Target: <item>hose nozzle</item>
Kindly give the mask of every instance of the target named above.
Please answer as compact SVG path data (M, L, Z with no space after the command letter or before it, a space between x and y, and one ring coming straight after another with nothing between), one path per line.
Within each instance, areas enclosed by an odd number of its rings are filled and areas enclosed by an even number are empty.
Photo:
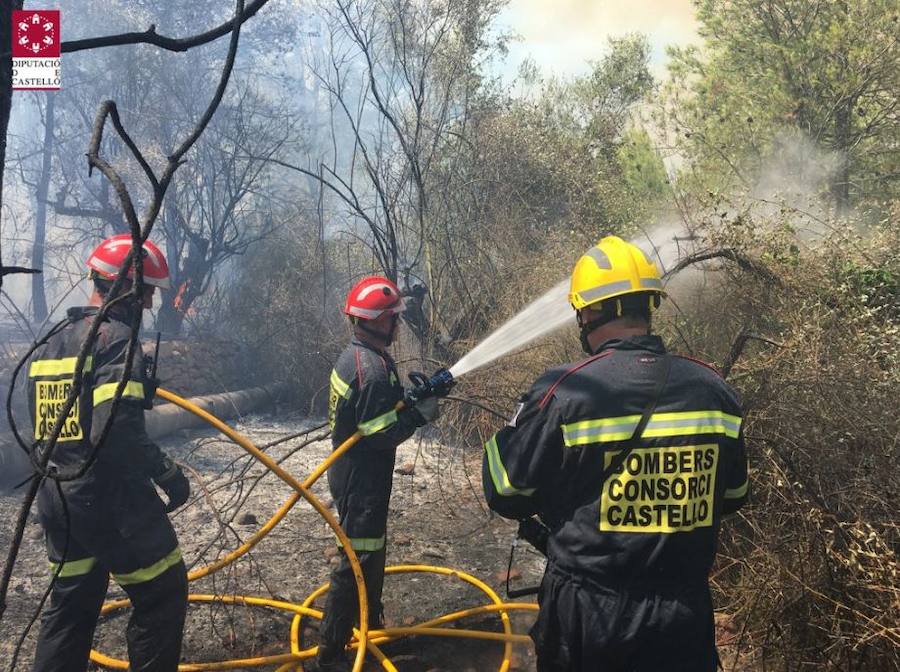
M431 397L446 397L456 382L448 369L440 367L430 378L420 372L410 372L409 377L414 386L406 392L405 401L408 406L413 406L424 399Z

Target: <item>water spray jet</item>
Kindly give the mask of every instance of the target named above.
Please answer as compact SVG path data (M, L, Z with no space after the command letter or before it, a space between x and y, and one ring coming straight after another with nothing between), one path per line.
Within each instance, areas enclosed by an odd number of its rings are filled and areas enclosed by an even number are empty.
M566 277L494 331L451 367L448 371L453 378L457 378L489 363L531 342L560 328L569 320L574 320L573 310L568 300L569 281ZM684 255L685 249L680 243L695 239L684 237L681 227L660 227L645 236L629 241L637 246L642 242L649 242L652 253L647 256L656 260L663 274ZM661 238L665 241L659 247L654 243L654 238Z

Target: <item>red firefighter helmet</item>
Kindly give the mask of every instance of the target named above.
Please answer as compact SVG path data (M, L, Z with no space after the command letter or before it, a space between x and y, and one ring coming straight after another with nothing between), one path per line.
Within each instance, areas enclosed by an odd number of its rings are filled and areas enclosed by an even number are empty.
M132 247L132 239L130 234L119 234L106 239L92 252L87 261L87 266L100 277L109 280L114 280L118 275L120 269ZM166 289L170 288L168 267L165 257L155 244L148 240L143 243L143 279L146 284ZM133 276L133 270L129 268L128 277Z
M391 314L400 314L405 308L405 303L396 284L383 276L367 276L355 284L348 293L343 313L350 316L367 320L373 320L386 313Z

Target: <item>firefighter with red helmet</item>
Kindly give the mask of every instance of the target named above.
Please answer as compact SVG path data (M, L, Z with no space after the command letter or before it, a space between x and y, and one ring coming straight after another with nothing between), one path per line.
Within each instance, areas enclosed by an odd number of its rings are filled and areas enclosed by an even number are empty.
M708 583L722 515L735 512L746 500L748 485L741 410L735 393L710 366L668 353L659 337L650 334L651 315L664 295L659 271L638 247L610 235L581 256L573 272L569 299L576 312L586 359L545 372L523 398L513 419L487 442L483 468L483 486L489 506L500 515L534 524L530 517L537 514L549 530L546 546L548 562L539 593L540 612L530 636L535 640L538 672L715 672L717 665L713 613Z
M353 330L352 342L337 359L330 378L329 417L333 446L337 447L357 431L364 435L362 439L335 462L328 472L328 483L342 525L360 562L366 584L370 629L382 628L383 606L381 600L384 576L387 518L397 446L411 436L417 428L435 419L438 410L436 397L425 399L412 408L397 412L394 406L405 397L396 366L387 349L395 338L405 303L396 285L385 277L369 276L356 283L348 294L343 312L348 316ZM320 672L352 669L344 652L359 612L356 583L346 556L342 555L339 565L332 571L320 632L321 639L317 661Z
M155 390L155 381L146 380L140 348L127 374L126 359L133 321L142 310L151 308L155 289L168 287L169 273L164 255L151 241L142 244L143 296L115 304L99 328L94 345L84 363L82 392L65 421L49 465L56 474L72 474L89 463L84 475L73 480L45 480L38 495L38 510L55 579L48 607L43 612L33 672L85 672L95 628L111 575L129 597L133 608L126 632L130 671L175 672L179 663L187 600L186 570L175 533L166 514L188 501L190 485L179 467L149 439L144 426L144 410ZM87 260L94 287L89 307L69 309L69 326L51 337L29 364L29 391L36 443L47 439L72 385L77 356L101 305L110 295L111 289L133 246L130 234L104 239ZM96 445L110 414L117 387L126 374L128 379L104 443ZM167 494L167 505L158 496L154 483ZM131 289L131 279L126 279L120 296Z

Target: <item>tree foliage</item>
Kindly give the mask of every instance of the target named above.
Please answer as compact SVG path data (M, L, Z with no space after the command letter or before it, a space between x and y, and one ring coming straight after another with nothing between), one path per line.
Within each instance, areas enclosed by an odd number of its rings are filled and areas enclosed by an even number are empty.
M739 181L750 187L763 164L781 149L782 131L804 135L817 147L831 152L828 186L834 207L841 214L860 202L885 201L897 194L899 157L896 150L900 120L900 20L896 3L889 0L764 0L697 0L703 48L674 49L669 120L680 147L711 184L724 187Z

